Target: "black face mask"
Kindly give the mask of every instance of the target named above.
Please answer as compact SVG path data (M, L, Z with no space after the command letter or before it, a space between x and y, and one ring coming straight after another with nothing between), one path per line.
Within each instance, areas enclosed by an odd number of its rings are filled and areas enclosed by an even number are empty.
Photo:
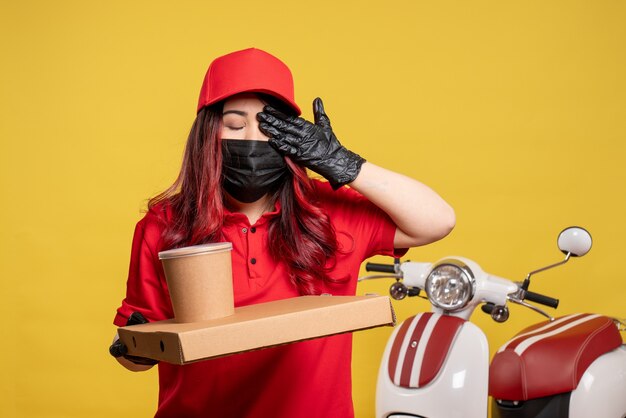
M222 139L223 163L222 171L224 179L223 186L228 193L237 200L244 203L253 203L280 185L287 171L287 167L284 158L265 141L249 140Z

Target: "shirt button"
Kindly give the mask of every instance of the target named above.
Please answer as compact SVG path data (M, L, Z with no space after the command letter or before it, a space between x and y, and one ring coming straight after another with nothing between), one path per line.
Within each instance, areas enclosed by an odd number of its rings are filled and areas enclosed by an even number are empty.
M256 232L256 228L255 227L251 227L250 229L251 233L255 233Z
M242 227L242 232L245 233L247 233L247 229L245 226L243 229Z
M250 264L254 264L252 265L256 264L256 258L251 258L250 262L252 263Z

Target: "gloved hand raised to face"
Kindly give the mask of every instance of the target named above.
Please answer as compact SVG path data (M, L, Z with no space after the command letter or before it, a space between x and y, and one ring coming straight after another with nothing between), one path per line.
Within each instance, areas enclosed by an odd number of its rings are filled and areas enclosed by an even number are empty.
M350 183L356 179L365 160L361 157L342 146L332 131L330 121L324 110L321 98L316 98L313 102L315 125L300 117L288 116L268 105L264 107L264 111L257 114L257 118L260 122L259 127L266 135L270 136L269 144L282 154L291 158L294 162L312 170L327 179L335 190L344 185Z

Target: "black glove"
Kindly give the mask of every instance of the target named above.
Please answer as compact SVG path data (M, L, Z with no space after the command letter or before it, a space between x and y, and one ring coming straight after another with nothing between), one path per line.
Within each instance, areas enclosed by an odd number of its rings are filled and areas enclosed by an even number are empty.
M122 356L132 362L136 364L144 365L148 365L152 366L158 363L158 360L151 359L142 357L129 355L127 354L128 350L126 346L118 339L110 346L109 351L112 356L117 358ZM127 322L126 326L141 324L150 322L139 312L133 312L130 316Z
M282 154L289 157L295 162L321 175L327 179L335 190L344 185L350 183L356 179L365 160L361 157L342 146L332 131L330 121L324 110L321 98L316 98L313 102L315 125L299 117L288 116L270 106L265 106L264 111L257 114L257 118L260 122L259 127L266 135L270 136L269 144Z

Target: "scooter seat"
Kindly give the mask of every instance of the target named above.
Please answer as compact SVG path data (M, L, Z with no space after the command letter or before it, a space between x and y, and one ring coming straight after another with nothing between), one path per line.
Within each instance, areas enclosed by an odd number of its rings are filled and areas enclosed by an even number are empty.
M612 319L601 315L591 314L575 314L562 317L555 320L542 322L523 330L500 348L492 360L489 379L489 394L496 399L516 401L527 400L568 392L575 389L587 368L600 356L620 346L622 341L619 331Z

